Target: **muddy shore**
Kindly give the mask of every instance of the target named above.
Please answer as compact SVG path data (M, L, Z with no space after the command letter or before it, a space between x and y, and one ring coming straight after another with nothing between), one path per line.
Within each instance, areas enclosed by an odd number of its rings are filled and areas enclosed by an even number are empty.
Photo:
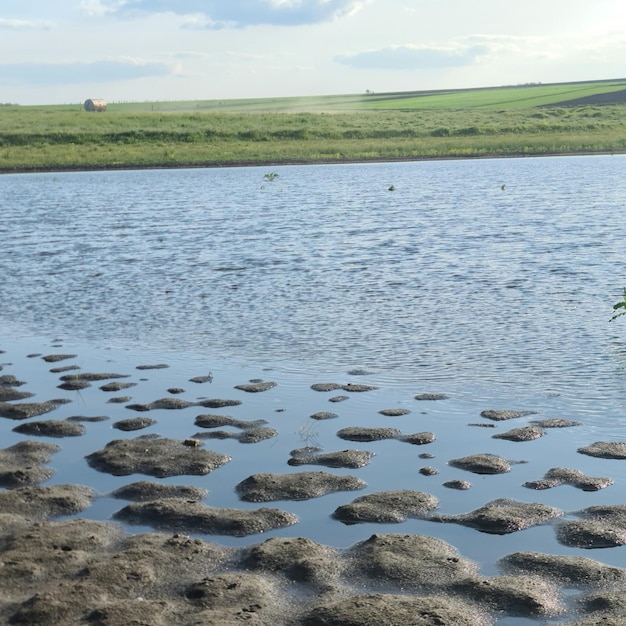
M626 581L626 569L602 563L591 549L626 545L626 505L583 506L575 512L533 501L533 494L565 485L583 492L596 492L614 485L611 476L590 476L576 469L556 467L526 485L528 502L499 497L461 514L442 513L440 499L422 489L370 489L358 472L375 460L374 446L385 443L411 448L424 461L434 456L426 451L445 433L337 424L337 449L328 450L312 444L293 450L283 472L257 472L230 486L247 508L211 506L206 490L185 482L187 477L218 476L233 458L212 448L229 439L246 451L279 435L271 419L238 419L225 414L252 399L271 398L280 388L280 380L248 380L228 388L210 387L211 397L182 398L180 387L164 388L162 398L137 401L147 370L167 367L138 365L135 371L83 371L78 355L61 352L27 355L33 362L44 363L58 390L58 397L42 397L8 359L0 359L0 418L18 440L0 449L0 621L10 624L194 625L281 624L292 626L457 625L492 625L514 618L580 626L626 624L626 606L621 591ZM420 533L378 531L385 524L404 524L408 519L429 522L434 533L441 524L459 525L478 533L501 537L544 525L553 526L561 545L586 549L589 556L548 554L528 549L511 552L498 560L498 575L483 576L480 565L443 539ZM367 525L369 536L341 549L301 536L276 536L281 529L296 528L301 519L289 509L289 503L325 498L335 493L344 501L330 516L335 525ZM522 446L580 424L575 421L541 419L534 411L513 408L484 410L475 425L486 441L501 438ZM100 446L86 451L76 483L52 484L56 455L67 442L79 440L87 429L102 428ZM445 460L467 478L451 489L472 489L472 481L510 473L519 461L479 452ZM108 415L78 415L70 408L74 395L96 387L105 398L124 398L125 428L108 424ZM341 395L348 402L377 392L376 385L338 382L312 383L311 391L328 402ZM188 420L201 431L190 437L164 437L152 430L165 414ZM407 419L426 403L445 403L449 398L440 394L417 394L410 409L378 406L382 419ZM621 442L591 442L577 451L580 455L617 460L626 457ZM82 481L92 471L131 479L124 486L104 495ZM89 508L105 495L120 502L112 520L91 520ZM237 547L221 545L219 536L247 538ZM191 385L212 384L212 375L190 379ZM342 421L336 413L326 413L323 422ZM131 533L133 525L154 530ZM136 396L114 396L110 393L132 393ZM435 470L427 480L437 480Z
M380 163L390 163L426 161L471 160L575 156L597 156L626 154L626 149L608 150L544 151L511 152L503 153L497 152L476 154L440 156L409 156L397 157L389 156L358 159L343 158L339 159L322 159L310 160L306 159L270 160L201 161L191 161L187 162L140 164L132 163L110 164L58 165L27 167L23 166L9 167L0 167L0 174L40 173L133 170L145 170L203 168L270 167L297 165L330 165Z

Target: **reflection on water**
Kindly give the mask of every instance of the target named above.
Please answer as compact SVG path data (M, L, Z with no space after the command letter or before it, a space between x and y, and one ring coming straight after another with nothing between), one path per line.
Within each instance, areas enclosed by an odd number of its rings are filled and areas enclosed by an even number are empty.
M192 352L178 355L114 348L98 348L69 339L53 341L34 338L4 338L0 345L3 370L26 382L18 389L37 394L27 402L64 398L70 402L37 419L62 419L73 416L108 416L108 421L86 424L86 435L61 439L39 438L62 446L50 463L56 473L47 484L78 482L94 487L101 496L86 515L106 520L125 503L106 496L121 485L145 478L139 475L113 476L90 469L83 458L112 440L150 434L185 439L203 430L194 424L196 416L206 413L228 415L240 420L266 420L279 436L254 444L243 444L231 439L207 439L204 447L231 456L232 461L206 476L183 476L161 479L170 484L190 484L208 489L207 505L254 509L260 505L239 501L233 486L256 472L282 473L325 469L318 466L289 467L290 450L308 445L318 445L328 452L352 448L376 453L367 466L359 469L327 470L357 476L367 483L366 493L394 489L416 489L430 493L440 500L439 512L449 514L465 513L499 497L549 504L570 512L595 504L619 504L626 475L625 462L595 459L577 453L578 447L614 436L619 414L608 406L607 419L612 425L595 428L576 406L585 402L551 394L510 393L510 386L497 384L471 389L464 384L429 385L421 381L403 381L387 387L386 376L374 373L356 377L339 370L320 373L291 372L276 368L240 365L221 359L210 360ZM464 555L481 563L486 572L495 573L495 561L533 536L536 550L570 554L573 549L558 545L552 525L503 537L487 536L457 525L410 520L401 525L344 525L329 518L334 509L363 493L345 492L303 502L279 502L275 505L298 515L302 521L295 526L267 533L263 536L306 536L323 543L344 548L377 532L414 532L437 536L457 546ZM567 486L537 492L523 487L524 482L538 480L553 466L576 468L592 476L612 476L617 484L599 492L585 493ZM429 431L436 435L436 441L418 447L394 439L357 444L337 438L337 430L350 426L391 426L406 434ZM78 392L59 389L61 373L50 372L56 365L78 365L83 372L108 372L127 376L123 381L137 384L120 392L105 392L101 388L107 381L96 382ZM578 419L582 426L551 430L542 438L525 444L495 439L491 436L540 418ZM192 402L208 398L241 399L242 404L213 410L195 406L179 410L156 409L144 414L125 408L131 404L144 404L170 395L167 390L174 387L185 391L175 397ZM480 476L447 465L447 460L484 451L516 462L508 474ZM313 391L311 384L330 381L342 383L359 382L378 387L372 391L348 394L348 401L330 404L329 399L338 393ZM490 423L479 415L488 408L511 408L533 410L538 414L481 428L469 424ZM125 432L112 428L114 421L146 415L158 423L142 431ZM260 378L277 382L277 387L255 395L235 389L235 385ZM2 448L26 438L11 430L21 422L0 418ZM472 489L460 492L443 487L444 482L456 479L470 480ZM416 393L445 391L450 398L437 401L417 401ZM77 354L75 358L55 364L46 363L40 356L58 353ZM237 546L257 538L211 537L221 543ZM623 557L619 551L602 551L602 559L617 565ZM404 408L411 412L394 418L380 414L381 409ZM333 411L339 417L318 422L309 416L322 411ZM213 383L196 384L189 380L212 371ZM432 477L419 474L420 467L433 466L440 472ZM163 369L137 369L141 366L165 362L170 366ZM122 395L133 398L122 403L110 401ZM423 459L418 456L424 452L434 457Z
M138 385L127 390L133 402L144 403L166 396L168 387L184 387L184 398L241 396L244 404L221 411L240 419L267 419L279 437L249 446L230 440L207 440L207 447L232 455L233 461L208 476L165 480L209 488L208 505L246 507L232 491L235 484L255 472L288 472L288 452L313 438L328 451L356 447L377 452L369 466L353 472L368 483L368 492L390 489L421 489L438 497L444 513L464 513L500 496L549 504L569 512L599 503L619 503L626 476L624 462L594 459L576 453L579 446L622 437L626 392L626 351L624 322L607 323L622 288L623 238L620 227L626 195L623 156L275 168L280 177L268 183L262 168L13 175L0 177L0 274L0 349L4 371L25 380L38 401L62 396L73 400L50 415L56 419L78 414L108 416L110 421L87 425L87 435L62 441L63 451L53 458L54 483L86 481L102 494L87 514L105 519L124 504L106 497L107 492L139 477L113 477L90 470L82 457L114 438L138 436L110 429L112 421L136 415L94 386L79 393L62 392L48 364L28 353L74 352L82 370L127 372ZM277 503L302 518L298 525L268 535L306 536L330 545L347 546L376 532L415 532L439 536L482 565L485 573L496 573L496 558L524 547L561 554L579 554L624 566L620 549L589 552L560 546L550 525L498 538L455 525L412 520L400 526L341 525L329 513L358 494L343 493L303 502ZM528 422L498 424L496 429L467 427L488 408L520 408L538 411L540 418L576 419L580 427L554 430L536 441L523 444L491 439L491 435ZM557 465L615 479L616 485L591 495L567 486L536 493L520 486ZM404 432L433 431L438 440L422 448L391 440L350 446L335 436L336 430L352 425L398 427ZM477 477L447 466L448 459L482 451L529 463L514 465L510 475ZM180 438L195 434L196 407L182 411L151 411L158 424L147 431ZM309 385L326 381L372 383L380 388L335 405ZM232 387L253 378L275 379L279 386L261 394L243 394ZM0 420L3 447L20 440L9 420ZM468 492L454 492L441 485L454 478L468 478L474 485ZM450 395L444 402L417 402L413 396L426 392ZM407 407L412 413L395 419L381 416L380 409ZM315 423L308 416L322 410L338 412L338 419ZM188 379L212 371L211 385L197 386ZM138 371L137 364L167 362L169 369ZM421 465L434 465L441 473L427 478L417 473ZM240 546L242 539L218 538L222 542ZM417 454L427 451L436 458L424 461ZM369 373L356 376L347 373L357 367Z

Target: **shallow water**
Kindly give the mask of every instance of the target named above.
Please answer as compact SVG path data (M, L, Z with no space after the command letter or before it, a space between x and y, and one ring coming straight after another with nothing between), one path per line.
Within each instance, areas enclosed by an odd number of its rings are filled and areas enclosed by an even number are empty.
M110 490L145 477L115 477L90 470L83 457L113 439L151 433L183 438L197 433L193 420L198 413L223 413L241 419L264 419L280 433L275 439L246 445L233 440L207 440L205 447L232 455L233 461L205 477L169 477L167 483L200 485L211 491L205 502L211 506L257 507L238 501L233 485L253 473L325 469L315 466L288 467L289 450L316 442L327 451L355 448L376 452L368 467L336 471L365 479L369 488L301 502L271 503L300 516L299 525L249 538L207 537L227 545L245 545L269 536L302 536L343 548L378 532L424 533L444 539L481 564L484 574L497 574L497 558L520 549L586 556L625 567L624 548L585 550L560 546L550 524L499 537L456 525L413 520L397 525L344 525L329 518L335 508L364 493L392 489L419 489L439 497L441 513L465 513L499 497L549 504L570 512L599 503L623 504L626 462L596 459L579 454L576 448L601 440L622 440L626 399L625 321L607 322L622 288L623 238L620 226L626 196L625 157L614 156L274 168L279 178L265 182L263 168L204 170L36 174L0 177L0 268L4 281L0 302L0 364L28 384L19 389L36 393L35 402L64 396L72 401L40 419L107 414L109 421L88 425L86 436L53 441L64 448L51 462L57 473L48 483L80 482L95 487L102 496L84 515L106 520L126 503L105 497ZM204 397L240 398L244 404L219 410L192 408L138 414L108 399L126 394L139 404L167 396L169 387L184 387L183 400ZM64 392L50 368L75 363L84 371L114 371L139 384L118 394L103 393L98 382L82 392ZM539 492L521 487L556 466L576 468L592 476L611 476L616 484L593 494L565 486ZM358 444L336 438L337 429L353 426L395 426L405 433L432 431L437 441L420 447L392 440ZM480 451L529 462L513 465L510 474L480 477L446 465L448 460ZM559 417L583 422L576 428L552 429L540 440L522 443L491 439L493 434L539 419ZM311 383L366 383L380 387L336 404L327 402L334 395L310 390ZM538 415L496 424L496 428L469 427L468 423L485 422L479 412L489 408L536 410ZM142 415L159 420L146 431L126 433L110 428L115 420ZM256 378L276 381L277 387L261 394L247 394L232 387ZM3 448L25 438L11 431L18 423L1 419ZM33 354L74 353L78 358L49 365ZM464 493L441 486L455 477L472 481L473 487ZM380 409L406 407L411 414L392 418L379 415ZM449 400L417 402L415 394L447 393ZM308 416L321 410L338 412L339 418L320 422ZM213 382L197 386L190 377L213 373ZM167 370L136 370L136 365L168 363ZM426 478L417 471L428 464L440 473ZM524 624L529 620L507 620L501 624ZM368 374L349 374L358 367Z

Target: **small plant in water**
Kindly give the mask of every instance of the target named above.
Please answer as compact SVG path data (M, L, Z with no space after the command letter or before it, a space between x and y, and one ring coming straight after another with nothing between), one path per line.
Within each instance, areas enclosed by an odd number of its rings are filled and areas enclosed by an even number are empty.
M621 316L626 315L626 288L624 288L623 293L623 300L613 305L613 309L614 313L610 320L610 322Z
M264 175L264 180L269 181L267 182L272 182L279 177L279 174L275 172L269 172Z
M304 422L299 428L297 433L302 442L307 446L312 446L319 447L319 443L318 434L314 429L314 424Z

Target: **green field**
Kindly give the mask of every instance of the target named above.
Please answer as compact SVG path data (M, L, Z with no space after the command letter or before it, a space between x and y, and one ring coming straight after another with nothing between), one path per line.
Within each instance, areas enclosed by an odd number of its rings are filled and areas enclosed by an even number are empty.
M80 104L45 106L0 106L0 171L17 171L103 167L163 167L241 164L276 164L292 162L333 162L370 160L626 152L626 80L619 80L475 89L268 99L111 103L105 113L86 113Z

